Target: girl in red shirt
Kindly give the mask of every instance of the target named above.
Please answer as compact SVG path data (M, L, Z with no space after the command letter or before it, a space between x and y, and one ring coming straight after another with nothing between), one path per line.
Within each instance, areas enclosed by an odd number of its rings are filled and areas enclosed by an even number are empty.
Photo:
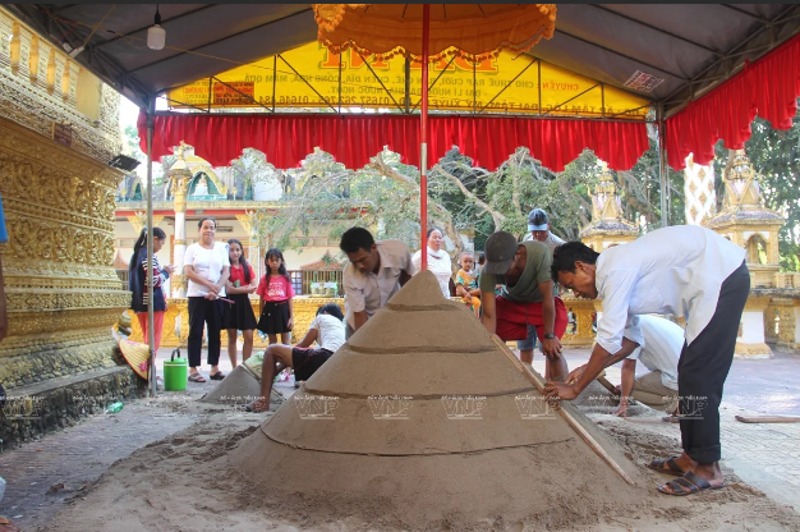
M268 335L269 344L277 343L277 334L281 335L280 343L285 344L290 344L290 332L293 326L293 317L291 301L294 295L290 278L286 270L284 258L281 251L276 248L271 248L266 252L265 261L267 272L261 279L256 291L261 298L260 309L260 317L257 328Z
M253 346L253 334L257 324L250 300L248 296L256 291L257 287L255 272L244 256L242 243L236 239L229 239L228 248L230 264L230 275L226 285L226 293L235 303L226 305L223 321L223 327L227 330L228 346L228 354L233 368L237 367L237 334L241 329L243 338L242 361L248 360L251 355Z

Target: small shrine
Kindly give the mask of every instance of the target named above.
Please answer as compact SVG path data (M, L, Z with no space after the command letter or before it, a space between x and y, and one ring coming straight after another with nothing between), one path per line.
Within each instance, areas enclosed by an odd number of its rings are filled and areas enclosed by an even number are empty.
M592 195L592 221L580 231L579 235L582 242L596 251L600 252L615 245L635 240L639 234L638 227L623 217L620 197L617 193L616 185L613 176L607 167L606 163L601 162L601 172L600 179Z
M735 352L737 356L755 358L767 358L772 356L772 351L765 341L765 315L774 295L771 289L776 287L776 275L779 269L779 247L778 232L784 223L782 215L765 207L756 172L743 149L730 152L729 163L723 174L724 192L720 212L706 221L706 226L747 250L746 260L751 276L751 289L742 318Z
M186 169L192 176L186 184L185 194L190 201L218 201L227 199L228 187L220 179L210 163L195 154L193 146L182 143L173 150L177 160L171 169L174 171ZM167 199L172 199L175 194L174 186L166 187Z
M781 214L765 207L756 173L744 150L737 150L731 154L731 160L723 175L724 195L720 212L708 220L705 225L747 250L747 264L751 274L751 287L756 288L775 288L775 275L779 269L779 239L778 232L785 222Z

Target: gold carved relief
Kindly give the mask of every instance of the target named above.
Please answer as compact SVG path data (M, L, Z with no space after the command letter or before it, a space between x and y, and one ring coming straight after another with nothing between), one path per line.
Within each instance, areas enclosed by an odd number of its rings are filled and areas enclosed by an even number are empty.
M120 312L129 305L129 292L123 290L112 266L114 247L114 195L121 172L108 166L106 161L96 161L16 123L0 118L0 176L0 193L3 199L9 241L2 251L10 334L0 345L0 357L8 361L4 370L7 382L29 384L45 379L113 364L110 331Z

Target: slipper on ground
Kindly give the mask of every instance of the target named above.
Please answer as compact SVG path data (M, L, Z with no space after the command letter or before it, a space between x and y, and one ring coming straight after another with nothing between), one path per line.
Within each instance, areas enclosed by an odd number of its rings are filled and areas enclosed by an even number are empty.
M681 476L685 473L676 462L676 457L675 456L665 459L655 459L650 462L647 467L658 472L672 474Z
M658 487L658 491L667 495L680 496L685 496L701 492L707 490L714 490L723 488L725 484L718 486L713 486L706 480L689 470L682 476L670 481L663 485Z

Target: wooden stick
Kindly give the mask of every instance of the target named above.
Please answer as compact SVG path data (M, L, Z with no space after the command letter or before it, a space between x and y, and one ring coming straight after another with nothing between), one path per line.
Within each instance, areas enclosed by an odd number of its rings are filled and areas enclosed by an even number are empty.
M562 408L558 408L558 411L568 424L573 428L598 456L599 456L622 478L631 485L635 484L634 482L621 467L602 447L580 423L568 412ZM541 381L540 376L519 360L506 344L496 335L492 335L495 343L507 357L534 386L544 397L544 383Z
M595 379L613 395L618 398L620 394L611 382L606 379L605 375L605 371L602 371L601 374Z
M747 416L735 415L735 420L745 423L791 423L800 422L800 417L784 416Z

